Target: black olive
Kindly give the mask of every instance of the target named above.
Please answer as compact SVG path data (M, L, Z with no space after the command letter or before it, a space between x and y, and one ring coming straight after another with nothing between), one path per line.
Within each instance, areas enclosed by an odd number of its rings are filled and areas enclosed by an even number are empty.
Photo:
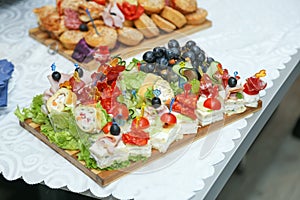
M116 136L120 134L121 130L117 123L113 122L113 123L110 128L110 132L112 136L113 135Z
M82 23L81 25L80 23L79 30L84 32L88 31L88 26L84 23Z
M235 77L231 77L228 79L228 83L229 87L235 87L237 84L237 79Z
M75 70L78 74L80 78L83 76L83 69L79 67L78 66Z
M60 80L61 76L61 74L59 72L55 71L52 73L52 78L56 81L58 82Z
M159 97L153 97L151 102L153 107L156 108L157 108L161 105L161 101Z

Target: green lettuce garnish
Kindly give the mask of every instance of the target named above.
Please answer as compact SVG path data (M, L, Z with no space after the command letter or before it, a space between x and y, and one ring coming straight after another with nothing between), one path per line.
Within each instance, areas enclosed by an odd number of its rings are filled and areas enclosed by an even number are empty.
M111 117L102 106L99 101L96 105L96 109L97 108L101 110L101 127L104 127L107 123L112 121L112 118Z
M41 133L48 137L50 142L55 144L59 147L63 149L74 150L79 148L78 134L77 134L74 120L72 115L70 112L54 113L53 112L51 120L55 121L54 126L53 126L48 117L45 113L43 113L41 108L44 104L42 99L43 95L41 94L33 97L30 107L21 109L17 107L14 113L22 123L27 119L32 119L33 122L40 125Z
M109 171L123 168L129 167L128 166L132 163L128 160L124 161L114 161L113 164L108 167L100 169L103 170Z
M146 161L147 159L148 158L142 155L137 155L135 156L129 156L129 161L135 162L142 161Z
M236 96L238 99L243 99L243 94L238 92L237 91Z
M153 90L153 89L149 87L149 89L148 87L144 95L144 96L146 99L150 99L150 100L154 97Z
M25 120L30 118L34 122L38 124L42 124L46 119L47 121L47 115L42 112L41 107L43 104L43 98L42 100L43 95L41 94L34 97L31 104L29 108L24 108L21 110L18 105L14 113L18 118L21 122L24 122Z
M53 128L50 123L49 124L45 124L41 125L41 132L45 135L46 135L50 142L55 144L59 147L64 149L73 150L77 150L79 147L79 141L69 132L65 130L59 132L55 132Z
M134 90L138 91L138 90L142 84L147 74L141 71L134 73L129 73L125 71L120 74L120 87L121 91L130 91Z
M78 156L78 160L81 161L85 161L87 169L88 168L95 169L99 169L97 165L97 163L90 155L90 153L88 149L85 145L81 143L79 147L80 151L77 155Z

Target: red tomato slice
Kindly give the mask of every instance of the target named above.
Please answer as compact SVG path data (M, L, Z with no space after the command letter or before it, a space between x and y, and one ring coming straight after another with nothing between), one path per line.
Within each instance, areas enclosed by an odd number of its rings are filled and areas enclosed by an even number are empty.
M131 128L134 129L145 129L151 126L150 125L150 124L148 119L144 117L143 117L138 118L140 119L136 118L132 121L132 125Z
M214 98L209 98L205 100L204 103L204 107L205 107L212 110L220 110L221 108L221 103L218 99Z
M163 122L168 125L172 125L177 123L177 119L175 115L171 113L164 113L160 118L162 122Z
M108 134L110 131L111 125L112 127L112 122L108 122L102 129L102 131L106 134Z
M130 132L122 134L122 141L126 144L130 144L134 145L141 146L147 145L149 138L150 140L149 133L145 132L141 130L133 130Z

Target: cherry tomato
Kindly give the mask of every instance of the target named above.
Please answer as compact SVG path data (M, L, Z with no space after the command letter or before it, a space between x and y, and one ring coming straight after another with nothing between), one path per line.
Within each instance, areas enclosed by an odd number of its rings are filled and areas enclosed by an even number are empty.
M112 127L112 122L108 122L102 129L102 131L106 134L108 134L110 131L111 125Z
M130 144L134 145L141 146L147 145L149 138L150 140L149 133L145 132L141 130L137 130L135 129L130 132L122 134L122 141L126 144Z
M150 125L150 124L148 119L144 117L139 117L141 118L136 118L132 121L132 125L131 128L134 129L145 129L151 126Z
M163 122L167 125L173 125L177 123L177 119L175 115L171 113L164 113L160 118L162 122Z
M98 4L103 5L107 4L106 3L106 0L92 0Z
M209 98L205 100L204 103L204 107L205 107L212 110L220 110L221 108L221 103L218 99L214 98Z

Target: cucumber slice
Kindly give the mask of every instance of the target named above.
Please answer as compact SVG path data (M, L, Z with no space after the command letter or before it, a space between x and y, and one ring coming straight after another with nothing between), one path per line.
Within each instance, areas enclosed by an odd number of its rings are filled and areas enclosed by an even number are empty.
M182 68L189 69L193 69L193 67L189 62L185 62L183 61L181 62L180 62L176 64L172 67L172 70L178 75L186 81L187 81L187 78L180 73L180 71Z
M134 62L130 62L126 67L125 70L127 71L131 71L136 65Z

